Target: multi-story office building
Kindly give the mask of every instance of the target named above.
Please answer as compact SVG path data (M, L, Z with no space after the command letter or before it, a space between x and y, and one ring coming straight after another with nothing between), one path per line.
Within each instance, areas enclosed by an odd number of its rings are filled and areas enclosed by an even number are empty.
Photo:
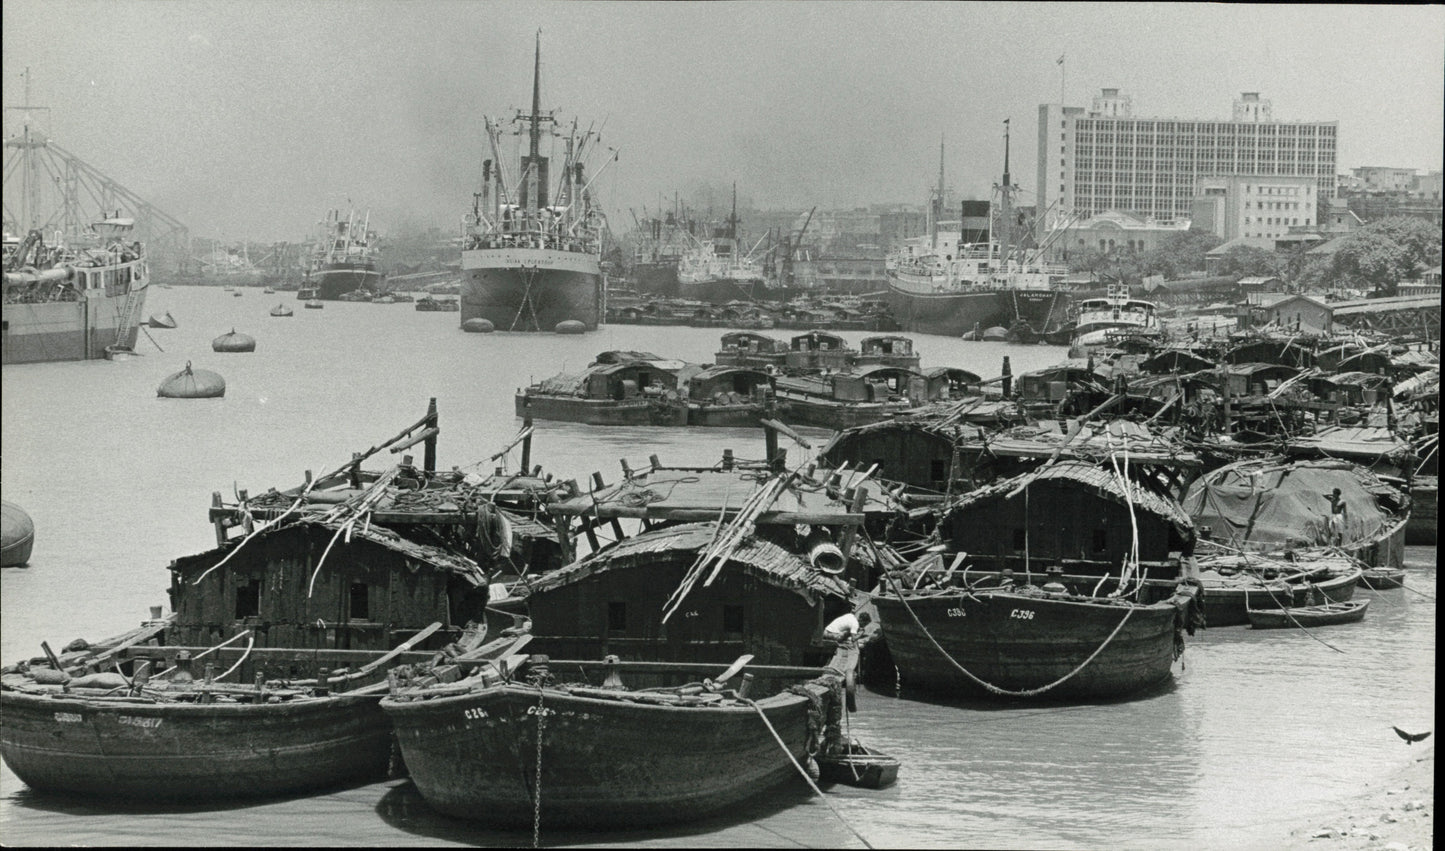
M1290 233L1291 227L1312 227L1317 225L1318 187L1315 177L1266 177L1247 175L1243 176L1207 176L1199 178L1197 196L1193 206L1193 229L1211 231L1226 240L1233 240L1239 237L1277 239Z
M1049 212L1038 219L1041 229L1050 229L1069 217L1085 219L1109 210L1125 211L1163 223L1189 218L1201 176L1313 177L1320 197L1333 197L1335 191L1337 122L1286 122L1273 119L1271 102L1251 92L1236 99L1230 120L1134 117L1132 99L1115 89L1103 89L1089 109L1053 104L1040 104L1036 188L1038 208Z

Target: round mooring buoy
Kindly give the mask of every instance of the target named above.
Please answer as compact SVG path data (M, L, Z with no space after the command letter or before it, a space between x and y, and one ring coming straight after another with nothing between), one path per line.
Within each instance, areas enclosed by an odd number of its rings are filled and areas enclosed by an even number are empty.
M476 333L489 333L495 330L494 324L490 320L480 317L476 317L468 319L462 323L462 328L465 332Z
M28 514L17 505L6 501L0 501L0 566L19 566L27 563L31 554L34 538L34 524Z
M555 333L573 335L585 333L586 327L583 322L576 320L564 320L555 326Z
M255 339L249 335L237 333L233 327L231 332L222 335L214 339L212 343L213 351L223 353L254 352L256 344Z
M223 397L225 392L225 381L217 372L201 369L194 369L188 361L185 369L166 378L158 388L158 396L165 398L216 398Z

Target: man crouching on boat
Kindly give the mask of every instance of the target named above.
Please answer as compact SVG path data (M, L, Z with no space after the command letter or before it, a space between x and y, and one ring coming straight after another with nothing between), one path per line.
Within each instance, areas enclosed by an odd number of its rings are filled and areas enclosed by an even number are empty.
M849 643L856 644L862 632L863 628L871 622L871 615L866 612L856 614L849 612L836 618L825 627L823 635L825 639L831 640L839 644Z

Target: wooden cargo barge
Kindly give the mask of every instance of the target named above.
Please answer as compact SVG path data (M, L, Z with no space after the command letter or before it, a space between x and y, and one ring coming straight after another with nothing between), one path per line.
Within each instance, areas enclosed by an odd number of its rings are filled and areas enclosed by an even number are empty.
M848 654L827 668L745 666L748 686L724 692L709 678L720 674L718 665L632 662L557 661L535 656L520 678L396 693L381 702L393 723L414 784L430 805L443 813L499 826L566 825L585 828L628 827L689 821L710 816L798 777L797 766L838 739L845 679L855 660Z

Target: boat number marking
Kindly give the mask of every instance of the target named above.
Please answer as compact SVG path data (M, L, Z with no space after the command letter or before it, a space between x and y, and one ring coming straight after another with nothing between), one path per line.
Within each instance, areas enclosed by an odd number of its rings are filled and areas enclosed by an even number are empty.
M157 728L162 724L163 718L124 716L118 716L117 720L119 724L144 728Z
M684 616L686 618L696 618L700 616L699 612L696 610L692 610L685 613Z
M1011 618L1029 620L1033 619L1035 612L1031 610L1019 609L1013 609L1010 616Z
M956 607L954 608L948 608L946 611L947 616L951 618L959 618L966 617L966 610L960 607Z
M78 714L66 712L54 712L55 721L62 723L79 723L83 721L83 717Z
M555 714L555 710L543 707L529 706L527 712L528 715L539 715L545 717Z
M470 720L474 720L488 717L488 713L485 709L477 708L469 708L464 711L464 717Z

